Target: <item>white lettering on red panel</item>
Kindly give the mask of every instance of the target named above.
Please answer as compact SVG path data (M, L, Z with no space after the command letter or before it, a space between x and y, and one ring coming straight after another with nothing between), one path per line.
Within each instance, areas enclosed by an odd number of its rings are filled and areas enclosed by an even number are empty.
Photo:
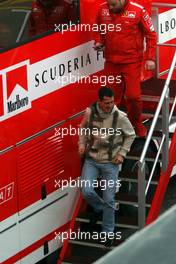
M14 190L14 182L13 182L9 184L0 189L0 204L1 204L8 201L9 200L13 198Z
M176 38L176 8L174 8L170 10L159 14L158 20L159 34L158 34L159 39L159 43L163 43L173 39Z
M29 59L4 69L0 71L0 94L3 98L3 107L0 106L0 121L5 120L26 110L32 108L32 101L58 90L59 89L70 84L75 83L81 78L88 76L104 69L104 62L103 55L98 54L93 48L93 41L88 41L88 42L75 47L47 58L30 65Z

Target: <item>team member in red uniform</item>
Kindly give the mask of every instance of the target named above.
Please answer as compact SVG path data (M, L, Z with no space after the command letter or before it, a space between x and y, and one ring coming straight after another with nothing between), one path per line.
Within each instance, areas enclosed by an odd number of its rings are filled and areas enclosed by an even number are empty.
M136 134L141 137L145 137L147 132L146 129L142 123L141 114L142 110L141 91L140 87L141 67L143 56L143 48L144 36L146 40L146 44L147 58L145 64L145 68L152 71L155 67L156 34L150 17L148 13L143 6L128 0L108 0L101 4L97 15L97 19L96 23L100 25L105 24L107 30L99 32L101 34L94 34L95 40L95 49L101 49L105 48L105 70L106 74L114 76L120 75L123 77L125 84L125 96L128 116L135 129ZM120 103L122 92L121 86L115 83L111 84L109 82L107 85L112 87L115 92L117 97L117 105ZM109 25L114 25L114 31Z
M151 13L151 0L134 0L134 2L138 4L143 6L150 15Z
M29 32L30 36L31 36L45 32L49 30L55 29L55 25L64 24L69 23L69 21L75 21L76 17L76 12L71 0L35 0L32 5L32 10L30 16Z

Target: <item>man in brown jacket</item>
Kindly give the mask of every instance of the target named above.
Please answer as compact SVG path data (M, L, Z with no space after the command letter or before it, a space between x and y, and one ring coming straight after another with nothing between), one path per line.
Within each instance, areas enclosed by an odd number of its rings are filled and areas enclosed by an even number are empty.
M82 185L82 193L86 200L94 209L96 215L103 211L103 216L102 231L107 235L106 238L105 246L111 246L113 242L112 237L114 230L115 195L119 166L123 161L135 137L135 132L126 114L119 110L114 103L114 94L112 90L106 87L102 87L99 91L99 100L86 110L85 114L80 126L79 137L79 154L86 156L82 172L82 176L81 181L86 183ZM94 190L94 184L101 173L102 179L106 184L106 187L103 191L103 199Z

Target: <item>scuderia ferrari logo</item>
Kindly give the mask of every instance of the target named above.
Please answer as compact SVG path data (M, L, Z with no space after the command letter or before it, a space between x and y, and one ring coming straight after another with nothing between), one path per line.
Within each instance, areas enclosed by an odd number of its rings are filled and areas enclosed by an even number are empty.
M133 18L137 17L136 16L136 12L134 11L124 11L124 14L123 12L122 17Z
M34 63L30 64L30 58L7 68L0 70L0 121L2 121L26 111L32 107L33 101L37 100L40 98L58 90L66 86L78 82L80 78L88 76L100 71L104 68L104 63L103 54L100 54L92 48L94 41L92 40L72 48L45 58Z

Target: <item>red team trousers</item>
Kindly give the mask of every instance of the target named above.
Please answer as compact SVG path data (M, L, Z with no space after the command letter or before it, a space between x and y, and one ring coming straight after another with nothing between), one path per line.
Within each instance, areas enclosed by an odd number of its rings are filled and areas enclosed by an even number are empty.
M109 62L105 62L105 75L107 76L107 80L108 80L108 76L113 76L115 81L113 82L108 82L107 85L110 88L112 88L115 94L115 100L118 107L124 95L126 104L128 116L133 126L134 126L139 123L141 123L142 118L141 117L142 108L141 93L140 83L141 81L141 69L142 65L141 62L130 63L126 64L116 64ZM121 83L117 83L117 81L119 74L122 78L121 79Z

